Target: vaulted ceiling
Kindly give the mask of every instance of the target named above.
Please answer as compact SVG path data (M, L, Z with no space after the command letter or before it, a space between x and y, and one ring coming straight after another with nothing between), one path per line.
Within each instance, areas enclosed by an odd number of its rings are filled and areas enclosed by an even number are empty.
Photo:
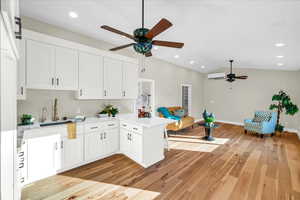
M150 28L162 18L166 18L173 23L172 27L156 38L160 40L176 41L185 43L184 49L176 49L161 47L153 51L153 56L181 66L190 68L202 72L209 72L229 65L227 61L232 58L236 60L235 67L248 68L286 70L300 70L300 64L300 2L296 0L172 0L145 0L145 26ZM21 0L21 14L33 18L102 40L118 45L127 44L131 40L98 28L103 24L112 26L130 34L135 29L141 26L141 0ZM73 11L78 14L78 18L69 18L69 11ZM282 43L286 46L276 47L276 43ZM276 57L283 56L283 58Z

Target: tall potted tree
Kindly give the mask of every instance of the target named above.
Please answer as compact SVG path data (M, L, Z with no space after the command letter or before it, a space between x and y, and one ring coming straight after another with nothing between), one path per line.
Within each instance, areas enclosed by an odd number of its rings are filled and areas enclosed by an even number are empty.
M284 128L285 127L281 124L280 123L280 118L282 113L285 112L286 115L290 115L292 116L296 114L299 111L298 106L293 103L290 97L285 91L281 90L278 94L274 94L272 98L272 101L274 101L278 103L271 104L269 108L271 110L276 110L278 114L276 127L276 131L283 132Z

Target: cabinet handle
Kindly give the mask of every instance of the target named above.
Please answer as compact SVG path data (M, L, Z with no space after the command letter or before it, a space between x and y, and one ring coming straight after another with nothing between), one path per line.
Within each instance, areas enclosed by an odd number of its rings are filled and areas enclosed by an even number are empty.
M82 96L82 89L80 89L80 96Z
M130 137L128 132L127 136L127 140L130 140Z
M107 93L105 89L104 92L104 96L107 96Z
M21 95L23 95L24 94L23 87L22 85L21 87Z
M59 78L56 79L57 85L58 87L59 85Z
M15 19L15 24L18 25L19 28L17 33L16 31L15 34L16 39L20 39L21 41L22 37L22 24L21 19L22 18L18 17L13 18Z
M106 132L104 132L104 139L106 139Z
M64 144L62 140L61 142L61 149L65 148L64 147Z
M58 150L58 145L56 141L55 143L55 147L54 145L55 150Z
M100 139L103 140L103 134L101 132L100 137Z
M54 78L52 78L51 81L52 81L52 85L54 85Z
M114 126L114 124L108 124L108 126Z
M92 127L89 129L97 129L99 127L95 126L97 127Z
M133 130L138 130L138 128L133 128Z

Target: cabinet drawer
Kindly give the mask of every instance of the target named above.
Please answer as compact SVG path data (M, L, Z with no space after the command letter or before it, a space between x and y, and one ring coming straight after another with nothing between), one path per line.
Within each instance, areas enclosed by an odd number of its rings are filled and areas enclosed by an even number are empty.
M123 128L130 130L131 127L130 124L129 124L125 122L120 122L120 127Z
M100 131L98 130L103 129L103 124L101 123L90 123L88 124L85 125L85 130L86 134L87 132L91 132Z
M135 125L131 125L131 130L134 132L142 134L143 128L140 126Z
M143 130L144 129L140 126L134 124L130 124L126 122L120 122L121 129L122 128L124 128L131 131L142 134Z
M103 128L108 129L114 128L118 127L118 122L116 121L111 121L104 123L104 124Z

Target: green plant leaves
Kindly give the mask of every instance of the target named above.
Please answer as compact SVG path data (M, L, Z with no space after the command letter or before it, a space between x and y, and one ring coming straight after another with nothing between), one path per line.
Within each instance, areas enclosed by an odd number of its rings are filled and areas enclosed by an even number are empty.
M278 107L279 106L275 104L271 104L269 108L271 110L277 109Z

